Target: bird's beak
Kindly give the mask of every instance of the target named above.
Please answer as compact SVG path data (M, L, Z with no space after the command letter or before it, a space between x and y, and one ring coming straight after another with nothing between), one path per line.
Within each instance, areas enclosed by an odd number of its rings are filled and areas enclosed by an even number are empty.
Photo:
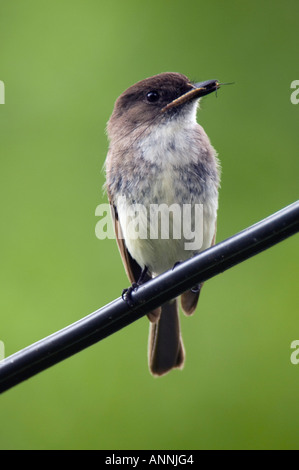
M194 99L197 99L213 92L220 88L220 84L219 84L218 80L209 80L202 82L192 84L193 88L189 91L178 98L167 104L162 110L164 112L174 107L178 106Z
M206 81L197 83L194 84L195 89L197 90L199 94L198 96L200 97L206 95L215 91L220 88L220 83L217 81L219 80L210 80Z

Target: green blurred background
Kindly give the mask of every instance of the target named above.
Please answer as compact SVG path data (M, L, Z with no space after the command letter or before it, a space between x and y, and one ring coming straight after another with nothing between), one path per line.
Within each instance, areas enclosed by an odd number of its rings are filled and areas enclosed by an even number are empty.
M296 200L298 196L299 105L290 104L291 82L299 78L298 1L188 1L168 0L138 1L54 0L50 2L33 0L0 0L0 78L5 84L5 105L0 105L0 198L1 202L0 335L7 356L92 312L117 297L128 284L114 239L99 241L95 235L95 207L107 199L102 189L104 181L103 166L107 149L105 127L118 94L136 81L164 71L178 71L195 80L217 79L235 84L203 99L198 117L219 154L223 168L217 237L220 241ZM298 294L298 237L294 237L205 283L197 313L191 318L181 318L187 357L185 369L156 380L150 376L147 366L148 319L144 318L129 327L3 394L0 398L0 448L5 449L180 449L299 448L299 367L290 363L290 343L299 337Z

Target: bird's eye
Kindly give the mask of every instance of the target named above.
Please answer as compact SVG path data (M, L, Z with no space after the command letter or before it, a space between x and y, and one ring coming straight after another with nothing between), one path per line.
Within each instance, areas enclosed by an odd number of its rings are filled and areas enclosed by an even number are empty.
M160 96L159 97L159 93L156 91L151 91L147 93L146 98L148 102L153 103L158 101Z

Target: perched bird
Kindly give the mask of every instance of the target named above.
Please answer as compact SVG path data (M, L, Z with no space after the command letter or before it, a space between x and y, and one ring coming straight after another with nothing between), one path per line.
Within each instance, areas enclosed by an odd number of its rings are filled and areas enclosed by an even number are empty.
M112 211L118 247L128 276L133 286L145 282L213 245L215 241L220 173L217 156L204 130L196 121L196 112L200 97L215 91L221 86L216 79L194 84L185 76L179 73L162 73L136 83L121 94L115 103L114 109L107 126L107 132L110 143L106 161L106 188ZM177 298L148 314L151 323L148 350L149 367L152 374L160 376L175 368L183 368L185 355L180 330ZM189 316L196 308L201 285L181 295L182 311ZM130 289L124 298L130 301ZM165 216L170 220L165 223ZM190 243L192 234L194 242Z

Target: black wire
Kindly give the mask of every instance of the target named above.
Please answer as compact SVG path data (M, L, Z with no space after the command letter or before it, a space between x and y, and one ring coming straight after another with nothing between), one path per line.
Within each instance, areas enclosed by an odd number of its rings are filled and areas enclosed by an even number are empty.
M139 287L137 291L132 293L133 307L129 307L125 301L119 298L109 304L69 326L8 357L0 362L0 392L5 391L51 366L67 358L110 335L140 318L153 309L198 284L209 279L272 246L299 231L299 200L265 219L192 258L178 265L174 269L167 272Z

